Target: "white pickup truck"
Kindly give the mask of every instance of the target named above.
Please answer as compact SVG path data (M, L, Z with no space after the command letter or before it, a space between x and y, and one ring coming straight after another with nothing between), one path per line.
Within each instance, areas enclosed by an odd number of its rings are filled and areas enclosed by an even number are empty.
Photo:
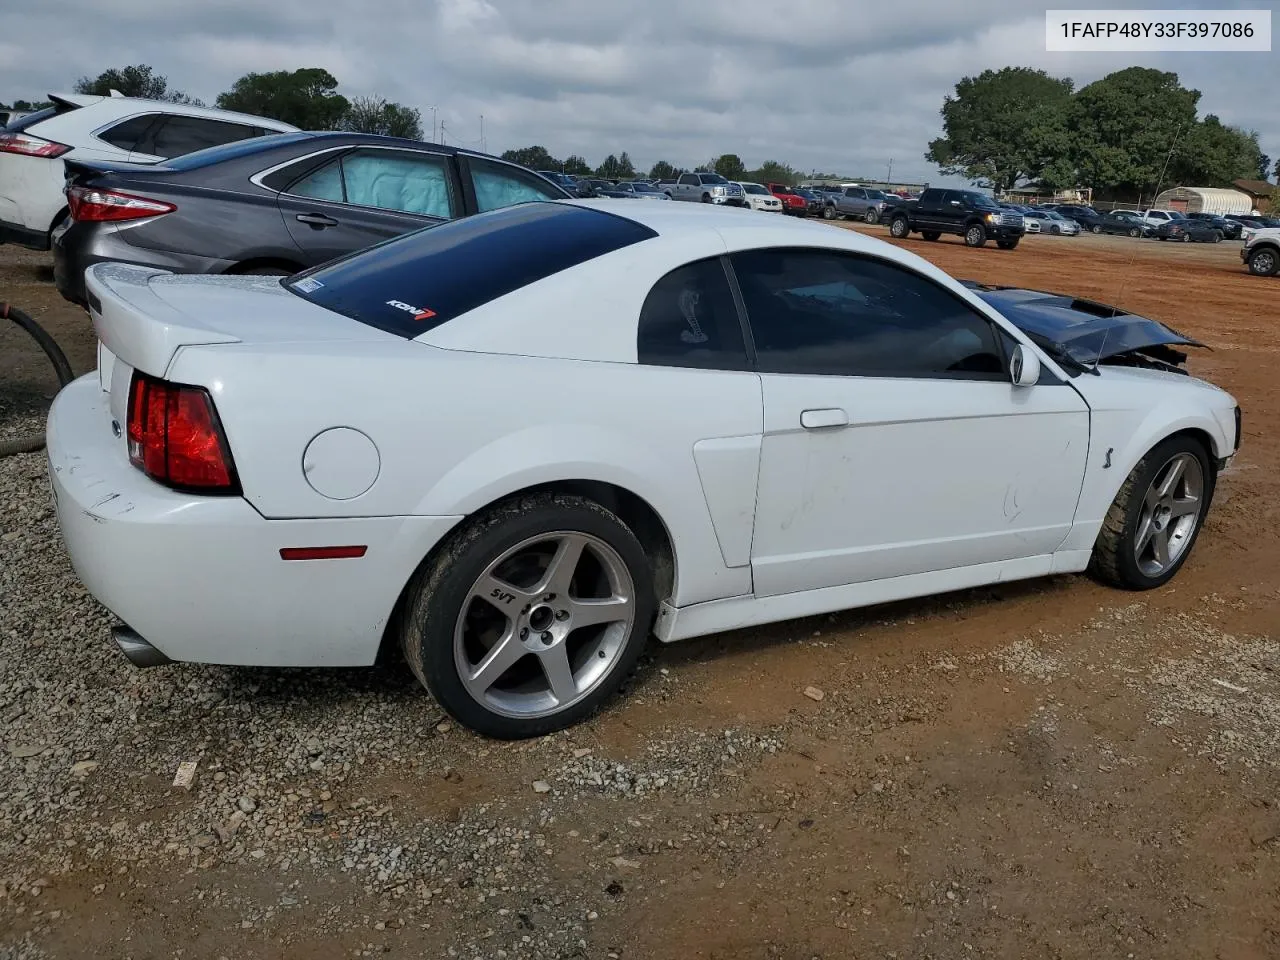
M746 207L748 204L742 187L713 172L683 173L674 184L664 185L664 191L674 200L708 203Z
M1280 228L1264 228L1244 231L1245 243L1240 252L1241 258L1250 273L1259 276L1274 276L1280 269Z

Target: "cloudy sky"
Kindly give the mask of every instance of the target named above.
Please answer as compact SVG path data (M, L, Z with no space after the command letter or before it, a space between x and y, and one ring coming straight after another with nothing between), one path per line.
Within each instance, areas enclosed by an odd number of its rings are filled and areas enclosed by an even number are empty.
M49 91L68 90L78 76L129 63L149 63L175 87L210 102L245 72L323 66L335 74L345 95L377 94L418 107L429 130L435 105L449 142L480 145L482 114L486 146L492 153L537 142L559 157L578 152L595 165L608 153L627 150L639 169L661 159L690 166L722 152L738 152L750 167L768 159L855 176L884 176L892 158L894 178L942 181L922 153L939 131L938 109L959 77L1009 65L1036 66L1083 84L1131 64L1177 71L1185 84L1202 91L1201 110L1261 133L1264 152L1280 156L1280 98L1274 97L1280 66L1272 53L1085 54L1044 51L1044 4L1009 0L895 0L891 2L720 0L361 0L109 0L38 0L0 3L0 101L41 98ZM1180 6L1267 8L1272 1L1201 3ZM1127 6L1095 0L1093 8Z

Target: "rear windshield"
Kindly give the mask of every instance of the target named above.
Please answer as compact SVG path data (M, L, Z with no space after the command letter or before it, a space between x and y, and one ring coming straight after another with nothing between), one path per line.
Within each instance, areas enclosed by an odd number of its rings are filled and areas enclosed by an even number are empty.
M51 106L34 112L12 121L1 129L13 132L22 131L35 124L43 121L57 114L67 112L75 107L60 109Z
M501 296L579 264L657 235L652 229L612 213L554 202L529 202L430 227L389 240L299 274L284 282L287 289L307 300L368 325L411 339Z

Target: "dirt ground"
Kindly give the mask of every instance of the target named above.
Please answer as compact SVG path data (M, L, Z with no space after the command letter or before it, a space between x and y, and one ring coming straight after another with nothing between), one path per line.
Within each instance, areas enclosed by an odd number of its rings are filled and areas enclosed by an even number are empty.
M304 874L300 906L247 920L243 904L203 896L212 884L265 899L279 896L281 877L266 861L224 859L201 867L179 859L100 892L125 867L110 854L81 860L74 847L37 901L0 892L0 958L8 941L51 957L320 958L360 955L498 957L519 955L737 960L836 958L1280 958L1280 430L1278 281L1251 277L1241 269L1237 244L1188 245L1087 236L1029 238L1015 251L966 248L954 238L901 243L958 277L1083 295L1157 318L1211 345L1191 358L1191 370L1235 393L1244 410L1243 450L1226 475L1193 558L1169 588L1140 595L1117 592L1071 575L728 634L656 649L629 694L588 724L546 746L488 744L455 729L424 744L422 758L355 771L344 789L385 807L398 835L412 837L480 813L547 838L538 867L542 897L591 909L575 947L538 952L541 918L496 895L492 914L437 905L401 926L408 902L348 875ZM713 779L694 790L636 796L580 789L567 774L545 798L529 789L571 747L643 770L657 745L710 742L728 730L761 748L715 750ZM93 366L93 341L84 315L56 297L40 256L0 247L0 294L45 322L81 372ZM15 341L0 338L0 384L40 392L38 357L14 362ZM135 782L154 820L183 816L166 783L157 776ZM327 923L345 914L378 920L356 930ZM454 952L461 931L473 935L467 952ZM173 689L194 697L198 679Z

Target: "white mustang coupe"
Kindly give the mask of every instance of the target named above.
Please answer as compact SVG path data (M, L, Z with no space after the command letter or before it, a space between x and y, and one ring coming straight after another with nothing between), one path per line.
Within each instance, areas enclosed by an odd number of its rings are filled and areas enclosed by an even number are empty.
M151 268L102 263L87 271L88 300L100 345L98 369L62 390L49 417L47 454L62 532L79 577L120 622L113 637L135 664L371 665L385 643L399 644L415 674L458 721L496 738L537 736L581 720L619 688L652 633L664 641L1017 578L1084 570L1125 589L1159 587L1185 563L1210 504L1217 476L1240 444L1239 407L1227 393L1187 375L1178 346L1200 345L1156 322L1071 296L959 283L913 253L831 226L692 204L530 203L415 232L288 278L176 276Z

